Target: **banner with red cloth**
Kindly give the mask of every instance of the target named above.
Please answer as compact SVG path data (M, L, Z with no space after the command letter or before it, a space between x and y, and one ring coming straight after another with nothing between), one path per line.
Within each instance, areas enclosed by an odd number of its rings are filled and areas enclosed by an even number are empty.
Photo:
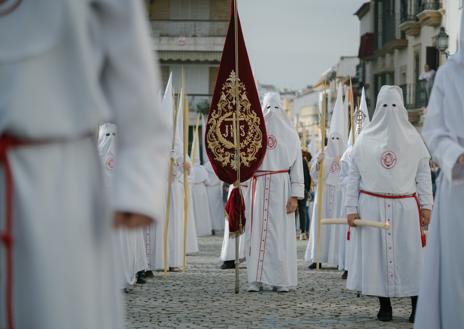
M235 23L234 6L234 1L232 1L231 10L231 16L215 88L206 126L205 143L208 157L216 174L222 181L235 186L230 196L225 209L228 217L230 234L237 235L242 234L245 222L243 197L240 190L239 183L249 180L260 166L264 158L267 145L267 136L259 98L251 68L239 19ZM238 127L238 138L240 146L240 153L237 157L235 131Z

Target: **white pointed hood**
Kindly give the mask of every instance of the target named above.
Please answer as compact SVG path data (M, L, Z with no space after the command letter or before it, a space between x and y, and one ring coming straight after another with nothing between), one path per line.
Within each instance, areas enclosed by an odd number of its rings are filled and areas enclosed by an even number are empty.
M282 148L280 156L285 158L289 161L293 161L297 156L297 152L301 152L301 147L299 137L295 129L282 108L280 100L280 94L273 92L265 94L263 101L263 110L266 127L268 131L268 150L261 168L267 170L283 169L281 168L274 168L275 164L272 163L272 156L270 150L277 148Z
M200 137L199 128L199 119L197 119L197 123L194 129L193 134L193 139L190 156L191 161L194 166L198 166L201 165L200 158L200 142L199 135Z
M99 126L98 143L98 147L99 153L103 163L104 171L106 177L110 178L115 165L116 149L116 125L110 123L106 123ZM108 185L110 181L105 181L106 185Z
M370 121L367 104L365 96L365 91L363 87L361 98L360 107L355 109L353 121L354 121L355 135L355 143L357 138L358 138L362 131L365 126L370 123ZM351 129L350 129L348 146L352 146L352 137L351 139L352 133Z
M364 184L363 188L372 192L402 194L415 192L415 186L408 186L411 175L415 177L419 161L430 156L421 137L415 128L408 120L408 114L404 106L402 91L398 86L383 86L378 94L376 109L371 123L364 128L353 148L352 156L355 160L362 175Z
M348 114L345 105L343 101L343 87L340 83L337 93L337 97L332 115L328 137L326 152L326 157L334 159L340 159L346 148L348 140Z
M204 115L202 115L201 122L202 131L201 138L201 145L202 153L204 164L208 163L209 161L209 159L207 155L206 146L206 139L205 135L206 129L206 119Z
M171 118L171 120L167 120L169 124L170 137L171 136L172 136L174 128L174 99L173 94L172 77L172 73L171 73L168 80L164 94L162 100L162 108L164 112L164 114L170 118Z
M176 157L182 157L183 153L183 111L185 96L184 98L184 93L183 89L181 89L178 100L177 117L176 124L176 129L175 144L174 151L176 155Z

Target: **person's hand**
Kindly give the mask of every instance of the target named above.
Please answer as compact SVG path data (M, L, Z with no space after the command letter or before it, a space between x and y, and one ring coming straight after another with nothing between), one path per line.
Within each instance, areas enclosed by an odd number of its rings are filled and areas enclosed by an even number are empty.
M431 217L431 210L427 209L421 209L421 224L422 226L426 226L429 225Z
M121 212L119 211L114 214L113 223L114 228L126 228L131 229L142 228L148 226L153 223L153 219L152 219L147 216L141 214L137 214L128 212Z
M288 200L286 207L287 213L288 214L292 213L296 211L298 206L297 198L295 197L290 197Z
M319 153L319 154L317 159L319 163L324 160L324 152L323 152Z
M357 219L361 219L360 218L359 214L355 213L356 214L349 214L347 215L347 219L348 225L353 226L351 227L356 227L356 224L353 222Z
M184 170L187 170L185 171L190 172L191 168L192 168L192 164L189 162L184 162L183 166Z
M458 162L461 166L464 166L464 154L463 154L459 157Z

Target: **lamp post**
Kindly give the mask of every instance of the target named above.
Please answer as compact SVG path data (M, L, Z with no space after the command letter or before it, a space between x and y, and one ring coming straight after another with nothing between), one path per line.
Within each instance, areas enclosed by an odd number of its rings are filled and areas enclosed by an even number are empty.
M436 43L436 47L440 52L445 54L447 59L449 52L447 51L449 44L449 35L445 32L445 28L441 26L440 31L437 36Z

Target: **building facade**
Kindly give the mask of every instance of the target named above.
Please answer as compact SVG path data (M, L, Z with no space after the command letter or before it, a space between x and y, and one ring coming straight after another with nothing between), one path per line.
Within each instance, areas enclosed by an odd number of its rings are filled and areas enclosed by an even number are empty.
M181 73L183 68L185 79L185 85L189 101L189 107L192 112L207 112L215 85L228 25L229 13L229 0L146 0L147 9L151 26L152 37L160 61L163 85L167 83L170 72L172 72L174 89L179 92L181 83Z
M420 126L422 114L427 105L429 94L427 83L422 76L427 69L436 70L446 59L446 55L436 48L437 37L442 27L454 34L451 38L457 40L457 32L459 28L458 8L462 6L462 0L372 0L363 4L356 13L360 21L360 44L358 56L360 60L358 75L359 87L365 86L370 113L375 108L376 96L382 85L389 84L399 85L402 89L410 120L415 125ZM456 47L454 46L450 51L455 51Z

